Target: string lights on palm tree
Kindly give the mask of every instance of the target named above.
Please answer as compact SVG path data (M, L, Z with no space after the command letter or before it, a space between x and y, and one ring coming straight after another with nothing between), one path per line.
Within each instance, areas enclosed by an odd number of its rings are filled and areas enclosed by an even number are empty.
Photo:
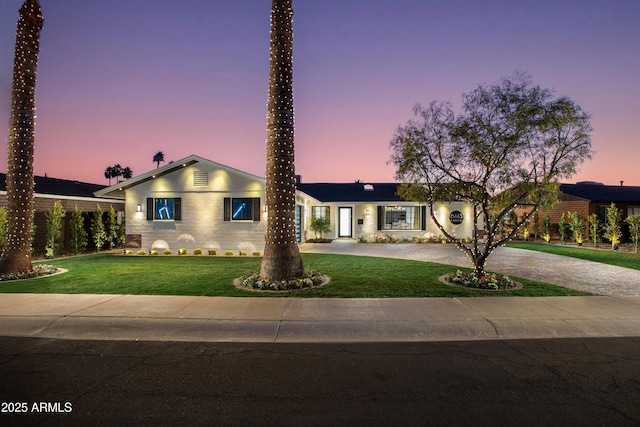
M38 0L26 0L20 9L16 35L11 102L11 111L7 147L7 173L6 177L7 199L7 243L0 259L0 273L18 273L30 270L32 266L31 257L31 240L34 204L34 179L33 166L35 134L35 102L36 76L41 32L44 21Z
M293 49L292 0L272 0L270 36L270 68L268 98L267 131L266 205L267 209L267 228L265 246L261 267L261 277L278 280L304 276L304 271L297 243L295 225L295 189L293 83L293 72L292 57Z

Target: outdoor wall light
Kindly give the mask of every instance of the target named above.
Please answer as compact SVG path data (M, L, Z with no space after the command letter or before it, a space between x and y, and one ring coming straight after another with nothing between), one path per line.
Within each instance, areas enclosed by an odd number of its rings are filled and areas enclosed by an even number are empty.
M371 212L370 209L366 209L368 210L365 210L365 214L366 216L370 216Z
M142 206L141 204L137 204L137 212L142 212Z

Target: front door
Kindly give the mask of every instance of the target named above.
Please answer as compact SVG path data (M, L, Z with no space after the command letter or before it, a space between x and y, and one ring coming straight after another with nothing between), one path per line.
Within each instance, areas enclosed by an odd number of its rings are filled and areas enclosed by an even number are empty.
M352 207L339 207L339 230L338 237L352 237Z

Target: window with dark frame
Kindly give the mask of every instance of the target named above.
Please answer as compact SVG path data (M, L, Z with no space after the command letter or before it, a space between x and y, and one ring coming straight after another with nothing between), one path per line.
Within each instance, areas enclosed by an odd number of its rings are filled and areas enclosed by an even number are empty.
M181 198L147 198L147 220L170 221L181 220Z
M245 221L253 219L253 199L249 198L233 198L232 201L232 220L237 221Z
M260 221L261 212L260 211L260 198L224 198L224 221L253 221L257 222Z
M382 215L379 219L379 229L384 230L422 230L421 213L421 208L418 206L379 206L379 215Z

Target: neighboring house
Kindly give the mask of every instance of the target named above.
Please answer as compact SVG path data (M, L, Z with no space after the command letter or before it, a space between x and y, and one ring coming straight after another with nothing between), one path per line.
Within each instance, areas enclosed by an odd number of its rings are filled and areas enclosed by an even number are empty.
M89 232L91 218L98 205L106 212L112 207L118 212L124 211L124 200L99 198L94 196L94 193L104 188L104 185L93 184L70 180L52 178L45 176L34 176L34 223L36 227L34 246L34 254L39 255L44 254L46 242L46 212L53 208L55 201L59 200L67 213L63 224L62 245L60 249L62 253L68 248L69 238L69 228L70 212L77 208L82 211L85 219L85 229ZM6 174L0 172L0 206L6 207L7 203L6 188ZM90 249L93 243L89 242Z
M632 214L640 214L640 186L624 186L622 182L619 186L607 185L595 182L586 181L573 184L562 184L560 188L561 194L561 204L554 209L563 208L565 211L577 209L570 209L572 202L581 201L587 204L588 214L597 213L602 222L606 220L606 210L613 202L621 210L623 219Z
M594 213L597 214L601 224L606 223L606 210L614 202L617 208L622 210L622 220L633 214L640 214L640 187L619 185L615 186L589 181L585 181L574 184L560 184L559 202L552 210L540 210L540 225L545 216L549 215L553 229L552 237L558 238L558 221L563 212L577 212L585 218ZM627 233L627 228L624 222L622 226L623 232ZM585 237L589 236L589 230L586 226Z
M193 155L97 192L96 197L126 199L127 248L134 248L176 251L180 248L195 249L241 250L246 252L263 251L266 229L265 179L197 156ZM337 238L372 238L377 234L389 234L399 237L414 237L437 236L441 234L428 214L426 206L405 201L396 195L397 184L299 184L296 194L296 224L298 241L304 241L314 237L312 232L304 229L310 216L327 216L331 219L332 231L324 237ZM473 233L471 205L456 203L437 203L436 214L447 226L449 232L461 237L470 237Z

